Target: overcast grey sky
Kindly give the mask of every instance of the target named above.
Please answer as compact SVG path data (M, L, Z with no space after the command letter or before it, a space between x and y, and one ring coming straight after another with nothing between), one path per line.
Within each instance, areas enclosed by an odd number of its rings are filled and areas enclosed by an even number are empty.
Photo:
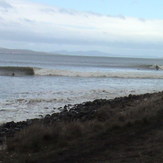
M133 56L149 57L153 56L154 57L163 56L163 19L157 16L153 17L149 15L149 19L146 15L144 17L139 15L134 17L128 13L123 15L123 11L121 15L111 12L107 11L108 13L93 9L92 10L75 8L72 0L70 2L69 7L56 4L53 0L53 4L47 1L42 2L29 0L0 0L0 46L8 48L16 48L46 51L56 51L60 50L75 51L85 50L83 51L93 50L97 50L108 53L115 54ZM81 5L87 1L80 1ZM98 8L98 6L94 6L94 8ZM94 5L92 0L90 0L92 3ZM118 1L116 1L118 7ZM152 9L151 12L155 12Z

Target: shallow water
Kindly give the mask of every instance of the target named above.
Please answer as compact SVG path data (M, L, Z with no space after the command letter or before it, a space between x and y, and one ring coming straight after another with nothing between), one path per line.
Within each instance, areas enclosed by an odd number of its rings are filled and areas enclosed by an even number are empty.
M27 66L34 68L36 74L32 76L25 75L5 76L0 76L0 123L11 121L18 121L43 116L47 114L60 111L56 108L69 104L73 104L96 99L104 98L109 99L120 96L125 96L131 94L137 94L151 92L161 91L163 87L163 71L161 70L157 71L151 66L156 64L163 65L161 60L120 58L88 57L59 56L27 55L24 56L19 54L5 55L0 54L1 55L0 66L14 66L18 67Z

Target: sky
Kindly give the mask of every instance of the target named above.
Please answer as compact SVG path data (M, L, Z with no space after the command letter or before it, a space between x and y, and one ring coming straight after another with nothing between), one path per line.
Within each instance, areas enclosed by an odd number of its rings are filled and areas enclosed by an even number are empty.
M70 9L78 10L83 11L90 11L103 14L106 15L120 15L144 18L163 18L162 9L163 11L163 1L161 0L81 0L83 1L79 0L33 0L33 2L36 2L51 5L65 8Z
M0 47L19 49L26 49L49 52L62 51L100 51L117 56L158 57L163 57L163 1L161 0L115 0L74 0L0 0Z

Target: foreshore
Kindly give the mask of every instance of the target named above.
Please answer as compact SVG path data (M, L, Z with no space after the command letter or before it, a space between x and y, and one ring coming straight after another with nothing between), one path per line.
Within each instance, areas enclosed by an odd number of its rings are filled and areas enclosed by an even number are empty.
M163 160L163 124L163 92L139 95L130 95L127 97L121 97L111 100L99 99L92 102L87 102L80 104L65 106L61 113L55 113L51 115L47 115L41 119L33 119L21 122L9 122L0 126L0 143L5 145L5 149L0 151L0 162L162 162Z

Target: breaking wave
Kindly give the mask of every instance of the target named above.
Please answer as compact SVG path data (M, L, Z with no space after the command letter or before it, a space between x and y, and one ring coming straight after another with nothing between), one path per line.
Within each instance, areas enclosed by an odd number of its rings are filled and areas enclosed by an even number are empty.
M56 70L42 69L38 69L40 70L35 70L35 75L48 76L59 76L76 77L85 77L102 78L139 78L146 79L150 78L159 79L163 79L163 72L157 72L145 71L147 72L139 71L118 71L112 72L114 71L106 72L99 72L101 71L93 72L81 72L77 71L61 70Z
M34 68L30 67L15 67L12 66L8 67L0 67L0 75L3 76L23 76L30 75L34 75Z
M148 79L163 79L163 71L151 71L133 70L127 71L129 70L123 71L125 70L121 71L104 71L106 72L99 71L89 72L79 71L61 70L57 69L53 70L47 69L36 68L34 69L35 75L42 76L57 76L74 77L83 77L100 78L131 78ZM149 69L155 69L155 67L153 64L153 68L150 64L149 67L148 65ZM158 67L161 69L163 69L163 66Z
M153 64L155 65L150 65L148 66L150 70L151 69L158 69L159 71L159 69L162 70L163 70L163 66L161 65Z
M126 69L121 71L122 70L108 71L94 71L90 72L66 70L54 69L39 68L31 67L0 67L0 75L9 76L25 76L29 75L42 76L55 76L74 77L80 77L103 78L129 78L150 79L163 79L163 71L153 71L155 70L157 65L147 65L145 66L149 68L147 69L152 71L136 70L131 70ZM160 70L163 69L163 66L158 66Z

